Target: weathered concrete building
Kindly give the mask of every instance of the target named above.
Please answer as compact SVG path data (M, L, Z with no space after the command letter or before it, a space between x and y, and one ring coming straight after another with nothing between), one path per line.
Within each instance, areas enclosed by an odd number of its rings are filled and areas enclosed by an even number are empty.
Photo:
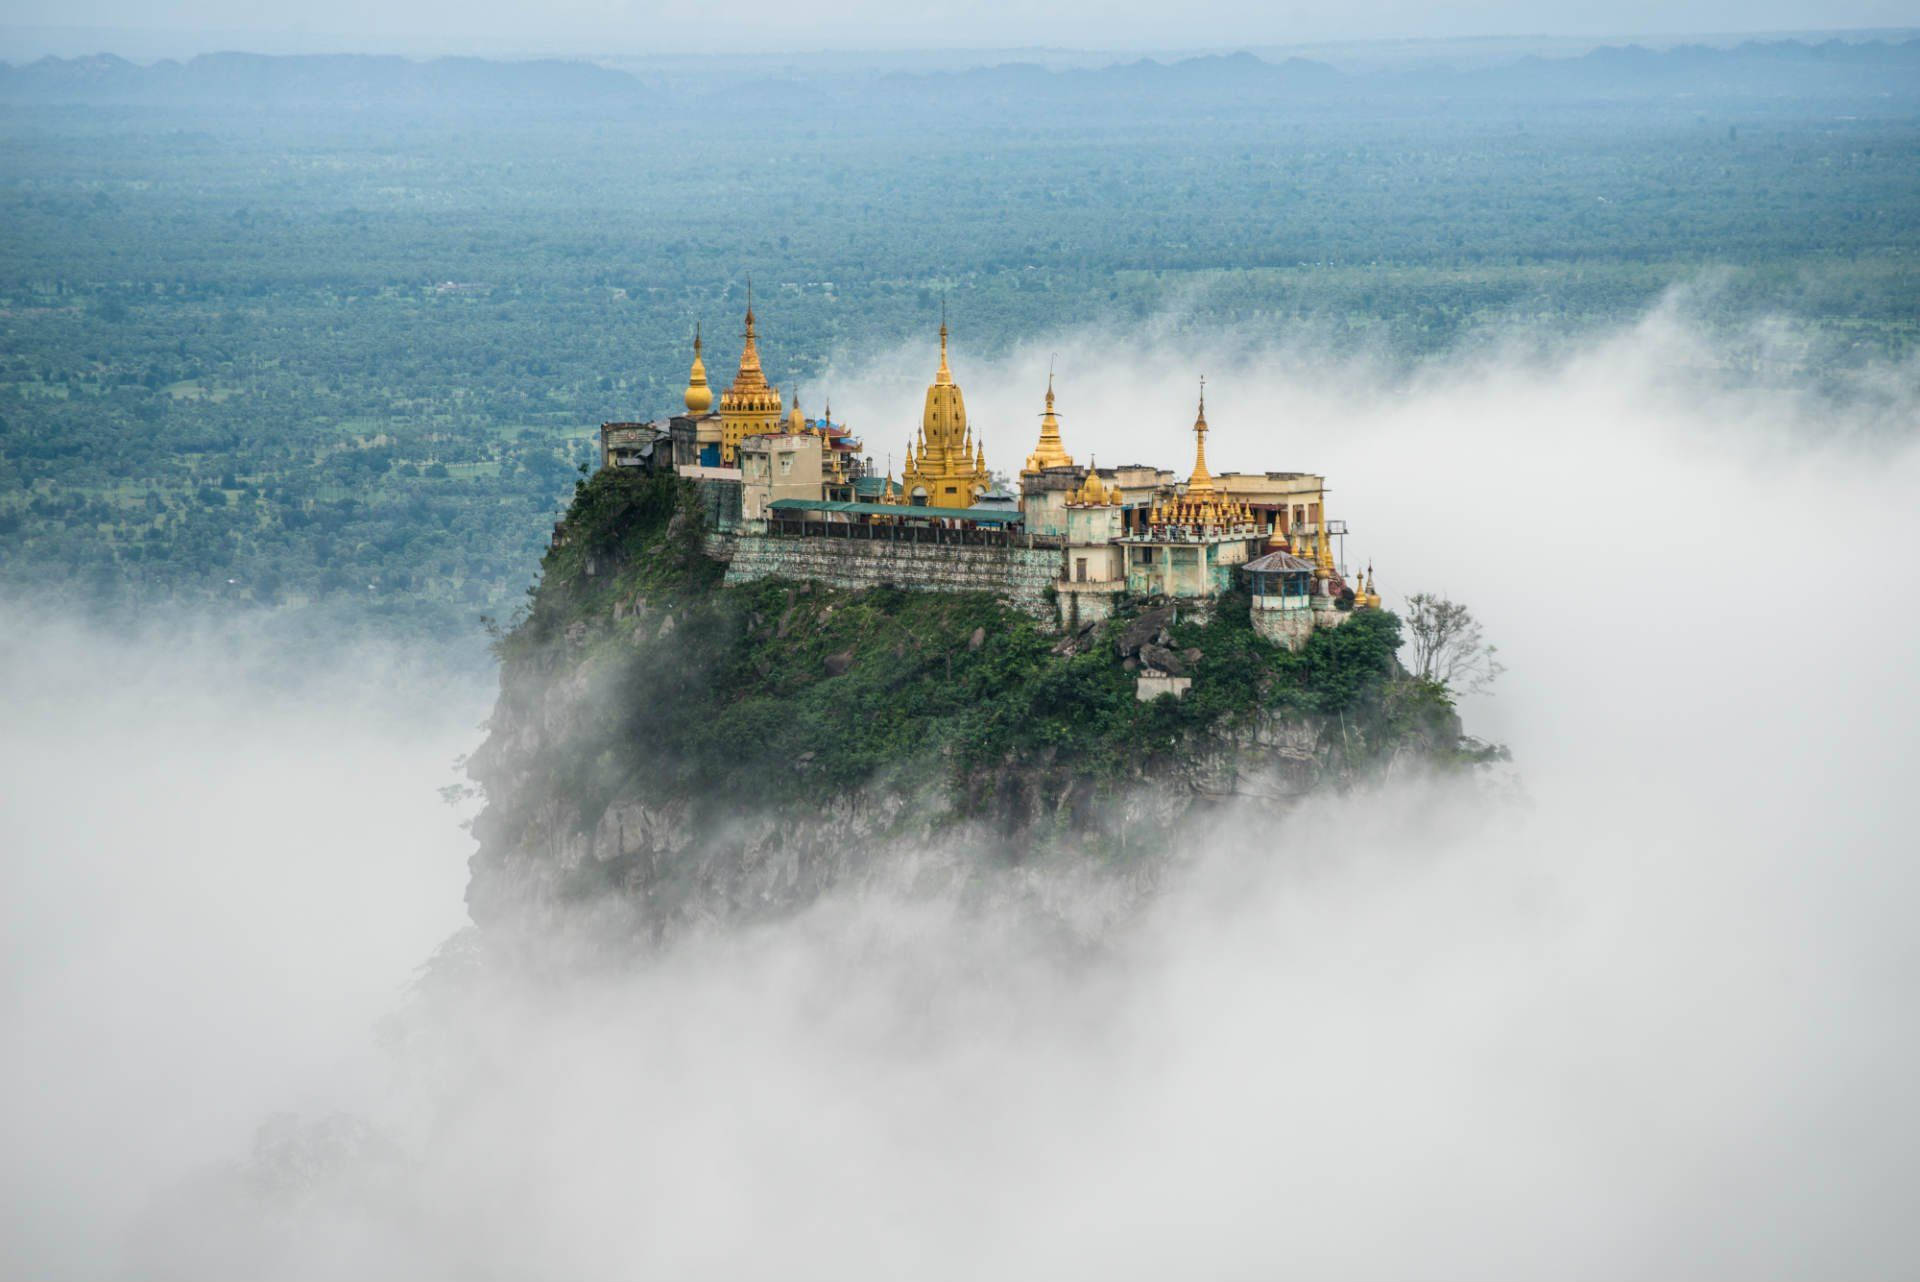
M769 504L780 499L816 499L822 496L827 482L821 437L807 433L748 436L740 445L740 468L742 479L742 517L746 529L763 531Z

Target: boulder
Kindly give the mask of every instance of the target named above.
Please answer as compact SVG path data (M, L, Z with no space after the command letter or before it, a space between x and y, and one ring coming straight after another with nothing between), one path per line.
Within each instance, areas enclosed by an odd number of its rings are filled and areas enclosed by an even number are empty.
M976 627L968 639L968 651L978 651L983 646L986 634L984 626Z
M853 661L853 651L850 649L827 656L824 662L826 672L829 677L836 677L844 674L851 668Z
M1173 676L1187 676L1187 662L1181 655L1160 644L1149 642L1140 647L1138 659L1145 666Z
M1138 654L1145 644L1165 645L1166 631L1172 620L1172 606L1162 607L1144 612L1126 624L1116 636L1115 644L1120 657L1125 658Z

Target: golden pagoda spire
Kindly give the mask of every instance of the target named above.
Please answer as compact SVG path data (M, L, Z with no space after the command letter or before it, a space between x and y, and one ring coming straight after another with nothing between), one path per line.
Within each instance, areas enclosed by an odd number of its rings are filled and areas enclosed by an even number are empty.
M946 307L943 299L941 325L939 330L940 350L940 359L935 381L936 385L951 385L953 380L948 361L948 342L949 334L946 318Z
M698 416L706 413L712 408L713 394L709 385L702 354L702 341L700 327L697 321L689 380L684 397L686 409L690 415Z
M756 318L752 306L750 278L747 289L748 295L743 334L744 343L738 369L731 390L738 392L767 389L767 385L757 349L756 334Z
M927 388L918 440L912 443L901 479L905 499L934 506L968 507L988 486L983 443L973 438L961 388L953 378L948 355L949 334L943 303L940 364L934 380Z
M1330 548L1328 533L1328 513L1324 489L1321 494L1320 519L1317 526L1315 553L1316 571L1322 578L1332 578L1336 571Z
M1053 375L1050 368L1039 440L1034 451L1029 455L1024 471L1039 472L1048 468L1072 466L1072 458L1065 450L1061 440L1053 387Z
M1196 458L1192 475L1187 488L1187 496L1192 497L1212 494L1214 489L1211 476L1205 461L1205 435L1209 429L1205 416L1204 391L1205 378L1201 375L1198 411L1193 430L1196 436Z
M1181 527L1204 532L1252 535L1257 532L1251 512L1245 503L1221 492L1215 485L1205 461L1205 437L1208 430L1204 400L1204 381L1202 377L1198 412L1194 425L1196 452L1193 472L1184 490L1166 501L1156 501L1147 514L1149 525Z
M779 432L781 428L781 400L777 390L768 385L757 349L757 331L749 278L743 337L744 341L738 369L733 381L720 397L721 433L721 465L734 467L740 443L749 435Z

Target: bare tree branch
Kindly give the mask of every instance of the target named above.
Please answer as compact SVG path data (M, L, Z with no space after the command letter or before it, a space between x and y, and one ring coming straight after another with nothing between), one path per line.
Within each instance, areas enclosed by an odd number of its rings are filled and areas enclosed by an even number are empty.
M1486 642L1480 625L1465 605L1434 594L1422 593L1409 597L1404 618L1413 648L1413 669L1418 676L1442 684L1455 693L1475 693L1485 691L1505 668L1497 659L1497 647Z

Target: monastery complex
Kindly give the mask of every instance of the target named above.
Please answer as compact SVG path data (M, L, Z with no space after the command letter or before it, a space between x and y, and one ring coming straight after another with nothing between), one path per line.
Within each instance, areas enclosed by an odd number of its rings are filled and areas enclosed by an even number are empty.
M697 334L683 412L657 421L605 423L601 429L602 466L674 473L695 483L705 503L715 552L727 559L729 583L776 576L857 588L885 585L941 591L988 591L1070 631L1107 617L1124 601L1166 600L1203 612L1238 581L1248 587L1255 629L1274 642L1298 650L1316 628L1338 626L1356 610L1379 608L1370 573L1346 575L1334 552L1345 525L1327 518L1325 477L1305 472L1212 473L1207 464L1204 380L1193 425L1193 462L1184 479L1152 465L1098 467L1077 462L1062 435L1050 378L1036 442L1019 469L1017 496L997 487L949 363L947 326L940 328L940 360L899 477L877 473L849 428L832 420L830 407L811 419L768 383L758 354L755 315L749 301L737 373L715 402Z

